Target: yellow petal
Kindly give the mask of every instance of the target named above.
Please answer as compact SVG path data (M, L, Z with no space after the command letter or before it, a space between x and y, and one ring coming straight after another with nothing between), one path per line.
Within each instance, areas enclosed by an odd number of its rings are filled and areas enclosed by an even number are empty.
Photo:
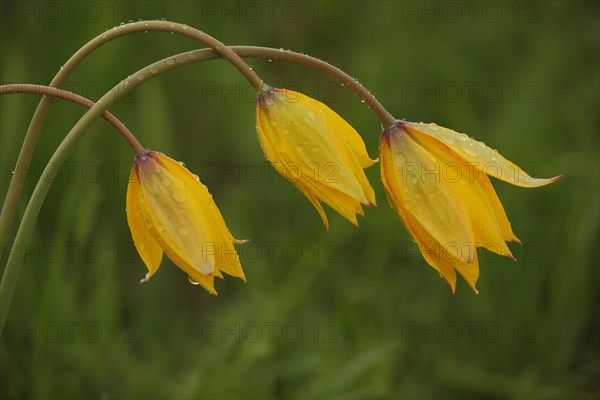
M432 153L439 163L439 178L442 179L459 194L469 215L464 218L469 218L474 235L475 246L484 247L491 251L507 257L514 258L504 240L518 241L511 228L503 208L487 176L482 172L473 168L456 155L443 143L426 135L420 135L415 140Z
M211 275L215 267L214 253L209 250L215 245L211 227L211 221L207 214L206 205L203 198L198 196L196 187L201 185L189 171L176 173L165 167L165 163L177 163L160 153L148 152L137 159L139 175L144 202L144 213L146 220L150 222L150 228L155 238L170 258L175 255L193 269L205 275ZM181 269L184 266L177 264Z
M468 210L463 199L462 187L450 184L440 177L439 170L441 160L410 137L402 127L394 127L386 133L388 145L382 146L381 162L385 164L387 181L387 187L391 188L390 195L397 206L401 206L405 213L410 215L441 245L443 250L447 251L455 257L467 263L473 261L473 255L469 248L474 241L471 223Z
M205 257L213 258L216 267L212 271L215 276L222 278L219 270L246 281L237 252L234 247L234 243L241 243L245 242L234 238L227 227L221 213L208 190L204 185L200 183L197 177L191 173L179 163L165 156L161 160L163 165L167 172L181 180L181 182L189 192L190 206L192 209L191 215L195 211L199 216L198 221L205 221L201 227L207 231L207 236L212 239L205 244L204 253Z
M355 130L327 106L315 100L296 92L278 89L273 90L259 98L257 104L257 131L260 142L266 157L280 174L300 188L316 207L326 224L322 211L317 205L322 200L337 211L341 209L350 211L343 214L349 220L356 220L354 203L375 204L374 191L361 168L374 162L368 158L364 144ZM348 198L352 199L352 204L335 204L336 201L344 201Z
M495 150L487 146L483 143L470 138L465 134L458 133L452 130L433 124L403 122L408 130L417 137L428 135L444 143L463 159L470 163L476 168L487 174L515 185L523 187L537 187L546 185L562 178L562 175L547 179L541 179L533 178L513 163L506 159Z
M159 268L162 258L163 252L160 246L152 236L147 227L142 211L142 195L138 176L135 165L131 170L126 198L126 206L127 218L134 244L149 272L144 281L150 278Z

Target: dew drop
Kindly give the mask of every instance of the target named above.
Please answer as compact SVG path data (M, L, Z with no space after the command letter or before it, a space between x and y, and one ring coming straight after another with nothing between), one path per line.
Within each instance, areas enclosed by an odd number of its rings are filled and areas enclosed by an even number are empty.
M162 182L163 186L168 187L172 186L171 185L171 181L168 179L163 179Z
M464 152L468 155L473 157L477 157L478 156L478 152L474 149L472 145L463 145L462 148Z
M199 285L199 283L192 278L192 277L188 275L188 280L190 284L195 285Z
M411 176L410 180L412 184L417 184L417 178L414 174L413 176Z
M406 160L403 154L396 154L394 158L394 164L395 164L397 168L403 168L406 161Z
M172 194L173 199L178 202L184 202L186 198L185 194L179 191L174 191Z
M163 224L159 223L156 224L156 229L161 232L165 230L165 228Z
M172 65L176 62L175 61L174 59L170 59L166 61L167 65Z
M156 74L158 71L159 70L155 67L152 67L150 70L151 73Z
M307 113L310 119L311 118L312 120L316 120L317 117L314 111L312 110L308 110Z
M199 182L200 182L199 176L195 174L192 174L195 179Z
M188 233L187 229L183 228L184 227L179 227L178 230L179 234L183 236L186 236Z
M185 167L185 163L181 161L177 161L178 164L184 167Z

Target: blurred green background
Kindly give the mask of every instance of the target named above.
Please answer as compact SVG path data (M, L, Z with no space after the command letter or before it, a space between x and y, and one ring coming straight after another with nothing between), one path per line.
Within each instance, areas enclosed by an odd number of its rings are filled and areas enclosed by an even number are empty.
M240 250L248 284L233 278L217 281L218 298L187 282L187 277L166 258L156 276L146 285L137 284L147 271L132 246L125 214L126 183L134 154L104 121L97 122L76 147L48 195L29 247L20 250L25 258L1 346L1 398L599 398L599 161L599 7L597 2L218 2L35 2L1 2L0 81L7 82L49 83L62 64L84 43L114 25L131 20L165 18L203 29L228 44L249 44L288 48L322 58L342 68L363 83L399 119L432 122L466 133L495 148L535 176L544 178L564 173L567 178L547 187L526 190L497 181L493 182L522 245L511 245L518 263L480 250L479 296L460 278L455 296L417 252L401 222L387 204L376 165L366 171L377 193L379 208L368 209L358 229L327 209L332 228L327 233L307 198L265 164L254 129L254 97L240 74L222 60L186 66L151 80L111 109L147 146L182 161L208 185L234 236L253 240ZM190 39L164 33L139 33L111 42L86 59L69 79L67 88L94 99L131 73L156 60L198 46ZM307 68L276 61L248 61L265 80L298 90L329 104L362 134L372 157L376 157L380 130L376 118L349 90ZM0 101L1 189L3 199L21 142L39 97L13 95ZM57 101L51 108L24 191L27 196L55 147L84 112L76 106Z

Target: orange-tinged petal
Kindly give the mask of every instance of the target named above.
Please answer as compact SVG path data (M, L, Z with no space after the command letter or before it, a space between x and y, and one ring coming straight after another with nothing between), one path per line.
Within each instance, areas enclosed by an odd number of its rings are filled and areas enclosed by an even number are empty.
M504 240L518 241L513 233L505 213L489 180L483 172L473 168L456 155L443 143L426 135L422 135L415 140L428 149L439 161L441 178L457 191L461 193L461 199L464 203L469 214L464 216L469 219L474 233L475 245L514 259L514 258Z
M448 251L456 257L467 263L472 261L473 257L472 252L465 251L464 246L474 243L473 233L469 218L468 210L462 198L464 194L461 187L453 185L441 178L439 172L440 160L417 142L401 127L395 126L388 130L388 136L385 140L389 142L389 146L383 146L381 161L388 167L393 164L391 171L386 171L395 187L390 191L394 201L416 220L439 243Z
M211 275L215 267L214 252L210 251L214 244L214 240L210 226L211 220L207 214L204 199L198 196L196 187L202 185L185 169L175 172L171 169L166 168L165 164L176 162L159 153L149 152L136 159L144 203L144 214L154 236L169 256L177 255L186 265L205 275ZM178 264L181 269L185 267Z
M430 266L437 270L440 275L450 286L453 293L455 292L456 276L454 266L442 259L439 254L440 246L414 218L410 216L410 213L403 209L402 203L396 200L395 193L399 192L399 184L402 184L397 178L397 174L388 137L382 137L380 148L380 166L382 179L386 193L390 204L396 211L402 220L407 229L419 247L421 253Z
M515 185L523 187L537 187L546 185L562 178L562 175L547 179L543 179L533 178L524 171L501 155L495 150L487 146L483 143L470 138L466 135L434 124L403 122L408 130L417 137L428 135L444 143L452 149L455 153L478 169L487 174Z
M216 268L213 272L217 277L223 277L216 273L218 269L232 276L238 277L245 281L246 279L241 266L238 254L233 245L235 243L244 243L245 241L235 239L228 229L220 211L216 205L211 195L205 186L201 184L196 176L192 174L184 167L179 163L165 156L162 161L165 169L175 176L179 176L186 181L186 186L192 193L191 198L197 199L197 206L209 222L204 227L211 230L212 242L206 245L206 252L213 254L216 264ZM193 180L188 179L192 176Z
M148 229L146 223L142 210L142 201L141 190L139 180L135 166L131 170L126 198L126 206L127 218L134 244L149 272L144 281L150 278L158 269L162 259L163 251Z

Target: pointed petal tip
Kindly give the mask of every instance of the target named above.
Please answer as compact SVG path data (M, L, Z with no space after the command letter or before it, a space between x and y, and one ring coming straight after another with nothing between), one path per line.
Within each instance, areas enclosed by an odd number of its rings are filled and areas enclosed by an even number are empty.
M440 276L449 286L453 295L455 294L456 290L456 284L445 277L442 273L438 271L438 272Z
M145 277L139 281L139 284L144 284L149 281L152 276L149 271L148 273L146 273Z
M549 179L551 181L550 183L560 180L566 177L565 176L564 174L559 174L561 175L558 175L554 177Z
M564 174L561 174L551 178L541 179L530 177L522 182L518 183L508 182L514 184L518 186L529 188L540 187L546 186L564 178Z

